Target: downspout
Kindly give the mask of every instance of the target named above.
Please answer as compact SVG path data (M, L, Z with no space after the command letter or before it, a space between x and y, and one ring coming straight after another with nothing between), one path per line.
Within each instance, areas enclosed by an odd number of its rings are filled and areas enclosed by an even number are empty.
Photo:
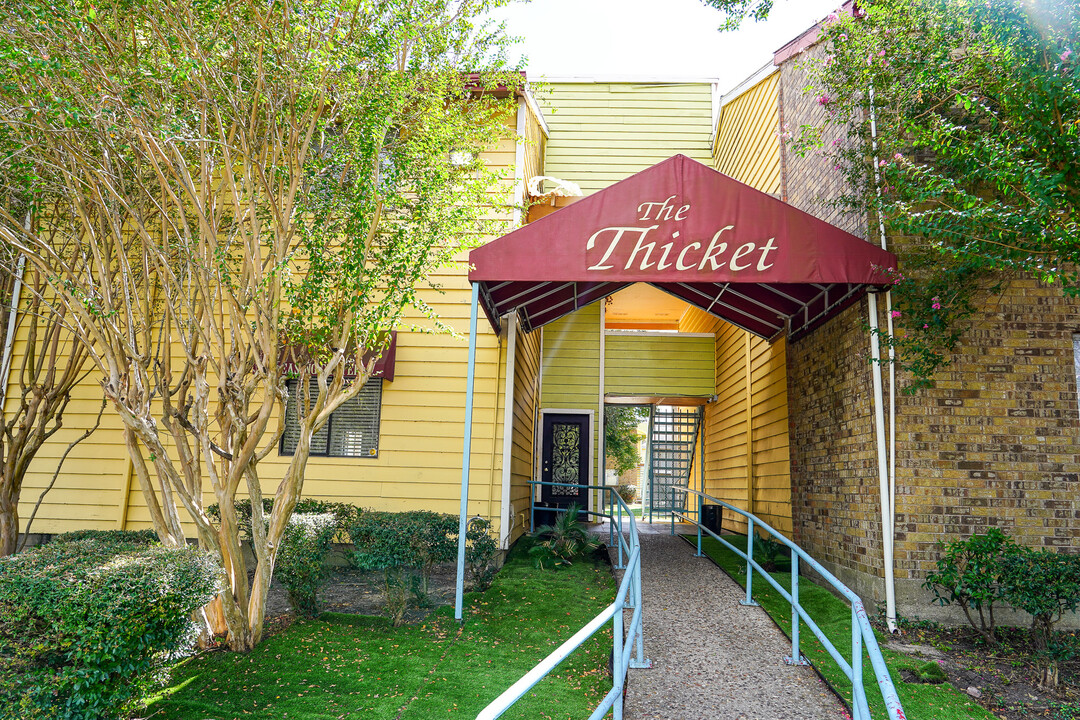
M891 344L889 349L890 371L890 399L889 408L890 442L886 444L880 346L878 331L878 307L876 294L871 292L868 296L868 309L871 337L876 443L877 447L884 574L886 597L886 622L890 633L898 633L895 604L894 553L895 452L895 375L894 350ZM879 167L874 90L871 84L869 90L870 121L875 191L880 202L882 194ZM891 339L893 331L891 294L890 290L886 295L887 330ZM879 210L878 215L878 227L881 249L888 249L883 218Z
M11 304L6 331L2 360L0 360L0 398L0 415L6 400L12 360L12 354L17 322L17 317L21 299L22 281L25 270L25 256L20 254L17 264ZM29 234L31 217L28 212L24 220L24 230Z
M598 440L599 453L598 464L600 476L595 485L607 486L606 475L606 439L605 416L605 391L606 337L605 333L606 317L606 299L600 306L599 329L599 365L598 388L599 422L598 420L599 435ZM602 491L593 491L593 493L600 492L601 496L597 500L602 512L604 505L604 496ZM590 510L594 504L590 502ZM589 498L592 500L592 493Z
M510 536L512 530L510 509L512 476L511 472L513 441L513 425L515 402L516 351L518 317L516 311L508 314L506 323L507 333L507 346L506 375L504 383L504 401L502 463L502 487L500 511L500 549L508 549Z

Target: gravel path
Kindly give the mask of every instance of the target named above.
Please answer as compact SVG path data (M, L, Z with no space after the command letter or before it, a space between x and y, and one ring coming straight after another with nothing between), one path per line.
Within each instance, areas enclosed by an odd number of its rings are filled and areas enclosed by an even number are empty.
M841 704L810 667L787 666L782 657L790 652L790 643L761 608L740 606L744 591L706 558L694 558L693 548L678 536L642 533L645 655L653 661L652 669L630 669L625 706L625 720L814 720L849 717Z

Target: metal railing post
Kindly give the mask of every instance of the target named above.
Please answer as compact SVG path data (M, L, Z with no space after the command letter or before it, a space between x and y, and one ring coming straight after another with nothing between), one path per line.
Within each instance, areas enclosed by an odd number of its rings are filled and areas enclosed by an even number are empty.
M622 720L623 701L625 689L624 676L621 669L624 641L624 608L623 597L616 598L617 608L613 616L613 638L612 673L615 686L618 692L612 708L613 714L613 720Z
M614 521L615 505L615 491L611 490L608 495L609 507L608 517L609 525L609 548L614 542L614 533L615 525Z
M800 618L798 610L800 606L799 601L799 557L797 553L791 552L791 592L792 628L791 632L792 652L790 658L785 658L788 665L805 665L809 663L801 655L800 644Z
M675 486L671 486L669 496L669 511L671 519L671 525L670 534L675 536L675 520L676 516L675 509Z
M855 605L853 603L852 608L852 654L851 667L853 688L852 693L853 720L870 720L863 684L862 639L862 634Z
M698 499L697 530L697 548L696 557L703 557L702 548L702 532L703 510L703 496L699 494Z
M618 563L617 568L621 569L625 568L623 554L623 542L622 538L623 534L622 513L622 506L620 505L618 509L618 532L619 536L618 549Z
M747 558L746 571L746 595L744 600L739 603L745 606L757 606L758 604L752 599L753 568L752 564L753 556L754 523L752 518L748 517L747 540L747 549L746 554Z

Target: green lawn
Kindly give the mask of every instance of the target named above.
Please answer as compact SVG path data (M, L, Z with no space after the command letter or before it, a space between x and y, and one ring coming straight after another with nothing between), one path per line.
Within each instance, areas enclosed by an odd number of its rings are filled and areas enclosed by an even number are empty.
M947 683L938 685L904 683L900 674L901 669L914 669L924 662L882 647L882 652L908 720L994 720L995 716ZM799 585L800 603L844 658L851 658L851 613L849 605L824 588L801 577ZM850 702L852 685L807 626L802 622L800 632L801 652L826 679L831 686ZM789 603L755 572L753 597L769 614L790 638L791 612ZM740 584L745 586L745 561L707 535L703 541L702 550ZM867 658L864 663L864 684L873 718L888 718L878 689L870 662ZM790 591L790 563L784 558L778 572L771 574L785 590ZM745 538L741 536L724 536L727 540L740 549L745 549ZM686 538L696 544L696 535ZM884 642L879 634L879 646Z
M227 720L235 718L298 719L389 719L472 718L487 704L614 599L615 586L608 566L582 561L559 571L535 571L520 541L487 593L466 595L466 623L461 629L453 619L453 608L442 608L420 625L394 628L383 618L328 613L317 620L298 623L268 639L248 655L217 652L189 660L174 672L169 688L145 712L157 720ZM504 716L515 718L586 718L612 685L606 670L612 637L609 628L592 639Z

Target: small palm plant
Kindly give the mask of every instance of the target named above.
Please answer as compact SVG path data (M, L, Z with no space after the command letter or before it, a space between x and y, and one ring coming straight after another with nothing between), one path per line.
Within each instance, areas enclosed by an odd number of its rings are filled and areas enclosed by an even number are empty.
M561 512L554 523L537 528L535 534L538 541L529 551L537 568L569 566L575 558L591 554L602 545L600 539L589 534L584 526L577 518L581 508L576 504L572 504L565 512Z

